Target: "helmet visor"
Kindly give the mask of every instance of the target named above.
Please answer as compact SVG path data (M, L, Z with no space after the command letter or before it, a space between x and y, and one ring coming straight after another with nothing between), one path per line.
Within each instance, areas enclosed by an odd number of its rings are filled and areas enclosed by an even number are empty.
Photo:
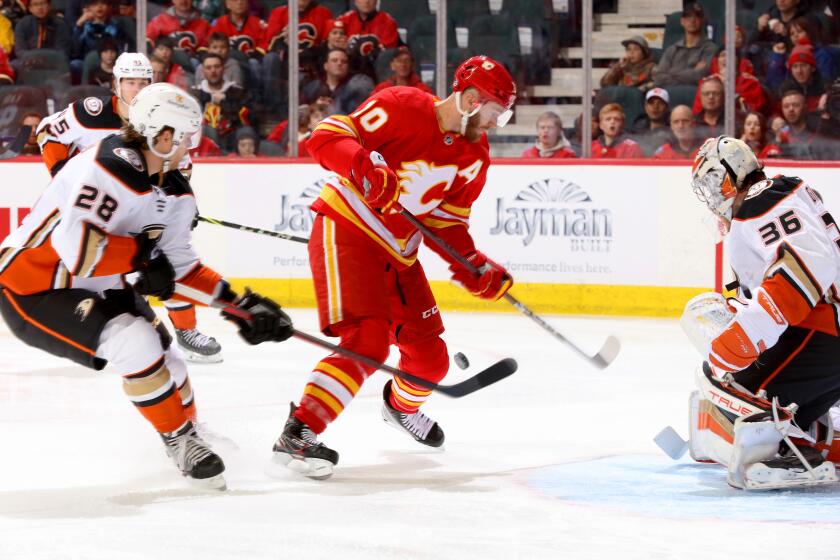
M503 127L509 122L513 114L512 109L506 108L494 101L487 100L483 102L479 112L482 122L495 122L496 126Z
M202 129L200 126L195 132L189 133L185 133L183 141L187 144L188 150L192 150L198 148L201 142L202 136Z

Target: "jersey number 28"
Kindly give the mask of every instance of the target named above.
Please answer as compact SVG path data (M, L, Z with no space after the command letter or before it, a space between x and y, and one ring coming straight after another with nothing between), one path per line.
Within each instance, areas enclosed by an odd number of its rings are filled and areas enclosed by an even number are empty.
M117 201L109 195L105 194L101 201L96 204L100 194L98 189L92 186L87 185L83 185L73 206L86 210L92 210L96 206L95 212L101 219L107 223L111 218L118 206Z

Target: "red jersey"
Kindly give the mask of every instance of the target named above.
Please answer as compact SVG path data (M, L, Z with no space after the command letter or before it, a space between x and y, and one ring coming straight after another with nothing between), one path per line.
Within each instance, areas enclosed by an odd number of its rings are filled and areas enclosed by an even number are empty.
M422 81L416 73L412 73L410 77L408 86L419 89L429 94L433 94L434 93L430 87ZM398 84L394 83L395 76L392 76L376 85L372 93L376 93L384 89L397 86Z
M343 22L348 38L348 44L355 41L360 43L359 52L363 55L368 55L376 45L382 48L394 48L398 46L399 38L396 21L387 13L378 11L373 12L363 19L358 10L350 10L339 17L338 21Z
M638 158L644 158L644 152L638 143L631 139L626 137L620 137L612 145L608 146L602 143L602 136L592 142L591 158L627 158L631 159Z
M372 238L400 268L409 266L415 262L422 235L401 214L383 214L370 208L364 201L362 189L350 180L350 163L355 153L362 149L379 152L400 180L399 203L429 227L451 239L456 233L460 244L456 249L463 254L476 249L467 231L471 207L483 189L489 164L489 147L486 136L473 143L457 133L441 131L436 115L434 105L436 98L413 87L396 86L384 90L368 98L357 111L348 116L336 115L324 119L316 128L306 144L309 153L324 167L339 174L341 179L328 181L311 209L328 216L344 227Z
M153 44L159 36L167 35L173 38L176 47L187 51L191 53L200 48L206 47L210 31L210 24L200 16L198 11L194 10L190 17L185 18L175 15L174 9L170 8L152 19L147 26L147 40Z
M220 32L229 37L231 49L237 50L246 54L253 52L263 41L266 25L264 21L252 15L247 16L242 26L239 26L232 21L229 14L216 19L216 22L211 29L211 33Z
M523 151L521 158L547 158L551 159L572 158L577 158L577 154L570 148L566 147L561 147L555 150L546 152L547 151L542 151L535 145Z
M334 17L330 9L313 2L304 12L299 14L298 36L299 46L302 49L313 47L325 41L328 35L327 24ZM274 9L269 18L260 49L264 53L272 50L276 42L284 37L288 23L288 6L281 6Z
M676 149L671 142L667 142L657 149L652 156L652 159L659 160L672 160L689 159L694 160L702 144L694 147L687 152L680 149L678 143Z

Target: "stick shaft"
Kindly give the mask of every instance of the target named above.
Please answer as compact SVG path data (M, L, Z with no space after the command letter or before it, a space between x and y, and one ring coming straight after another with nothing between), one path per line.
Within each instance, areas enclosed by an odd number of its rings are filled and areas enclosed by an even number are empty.
M301 243L308 243L309 239L271 230L262 229L208 217L204 216L197 216L199 221L212 224L239 230L254 233L280 238Z

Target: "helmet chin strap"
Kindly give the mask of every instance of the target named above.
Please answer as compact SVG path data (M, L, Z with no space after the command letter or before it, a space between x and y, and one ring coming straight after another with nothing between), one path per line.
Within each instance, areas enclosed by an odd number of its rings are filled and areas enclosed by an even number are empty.
M459 91L455 93L455 101L457 110L461 116L460 129L460 134L463 135L465 134L469 119L473 116L478 113L481 108L482 104L477 104L475 108L470 112L462 110L461 105L461 93L463 93Z

